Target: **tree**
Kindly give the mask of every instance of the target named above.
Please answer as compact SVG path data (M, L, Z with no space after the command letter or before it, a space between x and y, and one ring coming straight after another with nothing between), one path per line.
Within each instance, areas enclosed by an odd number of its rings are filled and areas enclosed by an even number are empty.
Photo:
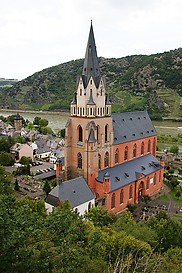
M176 192L175 196L178 198L181 196L181 191L178 189Z
M32 163L32 159L30 157L22 156L20 160L20 163L23 165L28 165Z
M174 154L178 154L179 150L179 147L176 145L172 145L170 148L170 152Z
M54 133L51 128L46 126L47 127L40 127L39 129L42 134L47 135L45 134L50 134L54 135Z
M14 188L15 191L20 191L20 190L17 178L16 177Z
M4 137L0 137L0 151L10 152L9 151L10 145L9 141L5 138Z
M46 179L43 187L43 190L46 194L48 197L48 194L51 190L51 188L48 181Z
M39 121L39 126L42 127L46 127L48 124L48 120L44 118L41 118Z
M17 143L21 143L22 144L26 143L26 139L22 136L19 136L15 138L15 142Z
M173 176L170 178L170 183L173 188L174 188L179 185L179 182L177 177Z
M15 161L12 157L10 153L6 152L0 152L0 165L5 166L11 166L13 165Z
M39 125L39 123L41 119L41 117L38 117L36 116L33 121L34 126L35 125Z
M92 221L95 226L101 226L99 227L106 226L115 222L116 221L116 217L115 214L111 213L109 213L107 209L104 208L94 207L90 209L91 210L84 215L85 219Z

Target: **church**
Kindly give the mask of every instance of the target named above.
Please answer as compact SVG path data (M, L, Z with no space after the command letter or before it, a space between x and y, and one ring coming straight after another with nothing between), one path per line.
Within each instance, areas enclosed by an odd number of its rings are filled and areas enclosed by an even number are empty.
M99 65L92 23L91 24L86 51L83 67L82 74L78 79L72 102L70 108L70 116L66 125L65 144L64 172L61 172L63 176L63 180L68 181L80 177L84 178L88 186L95 195L95 201L96 205L107 208L110 211L117 213L125 209L128 204L137 204L146 195L151 196L160 192L163 186L163 175L164 171L163 162L159 162L156 158L156 148L157 140L156 131L147 112L143 111L116 113L112 113L111 108L111 103L107 92L105 79L100 70Z

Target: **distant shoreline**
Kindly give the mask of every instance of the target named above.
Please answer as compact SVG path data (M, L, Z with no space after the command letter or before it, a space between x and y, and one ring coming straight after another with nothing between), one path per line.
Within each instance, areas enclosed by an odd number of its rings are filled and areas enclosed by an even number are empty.
M30 113L45 114L54 114L56 115L60 113L63 115L68 115L69 113L69 111L50 111L34 110L28 110L12 109L2 109L1 107L0 112L0 113L3 112L7 112L8 114L8 112L12 113L10 112L15 113Z

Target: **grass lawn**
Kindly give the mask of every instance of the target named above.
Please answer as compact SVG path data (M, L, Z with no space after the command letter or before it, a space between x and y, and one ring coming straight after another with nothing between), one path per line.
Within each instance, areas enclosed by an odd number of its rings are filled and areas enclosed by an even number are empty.
M169 193L173 198L179 206L182 206L182 194L178 199L175 195L176 193L176 189L172 189Z
M168 197L165 195L163 195L159 197L159 200L165 201L169 202L170 201Z
M181 220L182 218L182 214L174 214L172 217L172 219L177 220Z

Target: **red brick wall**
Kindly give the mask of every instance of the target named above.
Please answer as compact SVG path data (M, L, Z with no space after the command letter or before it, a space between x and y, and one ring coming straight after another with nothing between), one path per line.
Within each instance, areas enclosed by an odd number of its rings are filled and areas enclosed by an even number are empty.
M163 186L163 169L160 170L151 174L147 176L143 176L137 181L123 187L115 191L109 193L105 193L104 190L104 183L97 182L96 184L97 192L97 196L101 198L105 195L107 195L106 207L108 210L116 213L126 208L128 204L129 203L133 204L138 203L139 199L139 188L141 184L140 185L141 181L143 186L143 191L142 195L147 195L151 196L159 192ZM111 204L112 194L115 193L115 204L114 208L111 208ZM123 188L123 203L120 204L120 193ZM132 198L129 198L129 195L130 185L132 185ZM149 187L148 189L146 188L147 178L149 181ZM156 183L154 186L154 180L153 182L154 176L156 173ZM159 182L159 178L161 178L160 180Z

